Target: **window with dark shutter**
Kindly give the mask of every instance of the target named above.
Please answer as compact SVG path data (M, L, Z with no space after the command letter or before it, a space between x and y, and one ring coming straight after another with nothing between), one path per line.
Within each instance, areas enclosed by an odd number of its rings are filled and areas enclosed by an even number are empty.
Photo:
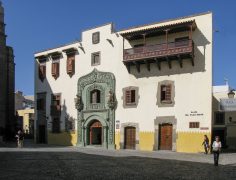
M127 105L131 104L135 104L136 100L136 94L135 96L136 92L135 90L126 90L125 93L125 101Z
M100 41L100 33L98 32L96 32L92 34L92 43L94 44L98 44Z
M75 54L68 54L67 57L67 74L71 77L74 75L75 71Z
M55 80L56 79L59 77L59 62L53 62L52 65L51 73Z
M171 103L171 85L161 85L161 97L160 95L161 99L161 102L166 103Z
M39 65L38 73L39 77L39 78L42 82L46 77L46 65Z
M52 105L60 105L60 101L61 97L58 93L58 95L54 95L53 93L52 98Z
M91 65L93 66L101 64L100 63L100 52L96 52L98 53L92 53L92 58L91 56L92 60L91 58Z
M53 93L51 97L50 115L54 117L59 117L61 114L61 98L60 94L54 95Z
M90 103L94 104L99 103L101 103L100 95L101 97L100 92L100 91L96 89L92 91L91 90L90 97Z
M44 99L40 98L41 99L37 99L37 110L45 110L45 103Z
M60 118L58 117L54 118L53 117L52 124L52 133L60 133Z
M200 124L199 122L190 122L189 124L189 128L199 128Z
M223 112L215 112L215 125L224 125L225 123L225 113Z

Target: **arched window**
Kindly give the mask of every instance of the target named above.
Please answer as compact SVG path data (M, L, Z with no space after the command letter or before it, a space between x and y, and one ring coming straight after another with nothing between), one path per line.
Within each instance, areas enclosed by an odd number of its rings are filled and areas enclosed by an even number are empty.
M99 103L101 103L101 98L100 100L101 95L100 97L100 91L96 89L95 89L91 91L90 94L90 103L94 104Z

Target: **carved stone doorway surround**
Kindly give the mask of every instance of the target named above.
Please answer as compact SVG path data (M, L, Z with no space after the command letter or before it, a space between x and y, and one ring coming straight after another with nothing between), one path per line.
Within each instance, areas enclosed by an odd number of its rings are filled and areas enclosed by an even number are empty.
M154 126L155 130L154 137L154 150L159 150L159 126L162 124L172 124L173 129L172 132L172 151L176 151L176 142L177 136L176 129L177 121L175 117L176 116L159 116L161 117L157 117L154 121Z
M102 72L95 69L92 72L86 75L79 78L78 83L78 87L77 94L75 100L75 107L78 111L77 130L78 137L77 144L79 146L88 146L88 139L87 132L89 127L89 123L95 119L99 121L102 125L103 141L102 145L104 148L113 149L115 148L115 111L117 102L115 94L115 77L113 73L107 72ZM94 103L91 100L91 92L96 89L101 93L99 102Z

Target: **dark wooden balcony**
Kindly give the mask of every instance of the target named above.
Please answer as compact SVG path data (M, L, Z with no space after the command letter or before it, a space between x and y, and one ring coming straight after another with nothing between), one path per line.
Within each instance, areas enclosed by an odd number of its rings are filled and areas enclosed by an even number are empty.
M159 69L161 69L160 62L165 61L169 62L168 63L170 69L171 67L171 60L175 60L179 61L180 66L182 69L182 60L185 59L190 59L192 63L193 66L194 64L194 42L191 40L184 40L182 41L174 42L159 44L142 46L128 49L124 49L123 60L124 63L127 67L129 71L131 65L136 65L138 71L140 71L140 64L147 64L147 67L150 72L150 63L157 63Z
M61 106L59 105L51 105L50 108L50 115L53 116L60 116L61 114Z

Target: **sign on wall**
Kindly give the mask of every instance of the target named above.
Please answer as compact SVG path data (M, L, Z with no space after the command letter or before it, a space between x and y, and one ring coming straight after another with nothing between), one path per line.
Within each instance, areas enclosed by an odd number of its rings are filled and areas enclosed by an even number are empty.
M118 120L116 120L116 129L120 129L120 121Z
M228 99L220 99L220 110L225 111L236 111L236 99L231 98L233 99L226 98Z
M190 113L186 113L185 116L203 116L204 114L200 112L196 111L190 111Z

